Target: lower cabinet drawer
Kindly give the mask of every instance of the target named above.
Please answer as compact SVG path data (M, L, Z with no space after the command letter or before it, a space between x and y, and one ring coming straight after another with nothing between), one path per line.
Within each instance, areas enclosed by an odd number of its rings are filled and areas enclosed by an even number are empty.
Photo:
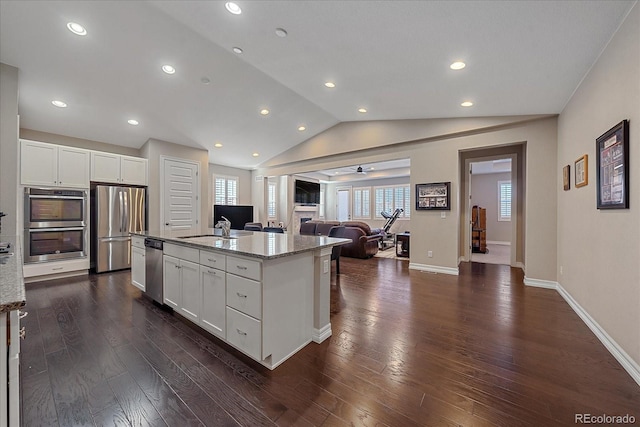
M241 312L260 320L262 317L262 283L227 273L226 278L227 289L226 296L226 305L232 307Z
M261 351L262 339L261 322L251 317L237 311L232 308L226 307L227 317L226 321L227 327L227 341L234 346L248 355L257 360L261 360Z

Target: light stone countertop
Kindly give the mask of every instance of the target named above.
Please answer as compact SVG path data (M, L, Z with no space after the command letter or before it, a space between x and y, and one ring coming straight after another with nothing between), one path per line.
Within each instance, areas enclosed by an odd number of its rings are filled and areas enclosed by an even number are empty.
M165 242L174 243L199 249L210 249L228 253L264 259L273 259L333 246L350 243L352 239L338 238L330 238L326 236L311 236L295 234L258 232L231 230L231 238L222 238L221 230L209 228L201 231L192 232L178 231L150 231L131 234L161 240Z
M0 254L0 313L16 310L22 307L26 304L26 293L23 276L22 267L22 249L19 244L19 239L15 236L0 236L0 242L8 242L12 245L10 252L14 255L4 254Z

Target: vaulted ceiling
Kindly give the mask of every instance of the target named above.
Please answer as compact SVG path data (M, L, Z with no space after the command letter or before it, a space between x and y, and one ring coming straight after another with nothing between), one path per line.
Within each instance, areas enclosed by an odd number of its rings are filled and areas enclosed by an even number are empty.
M0 61L19 68L19 105L21 127L137 148L151 138L207 149L213 163L250 169L338 123L350 121L559 113L635 2L629 1L237 1L243 12L237 16L228 12L221 1L0 1ZM86 36L75 35L66 28L70 21L86 27ZM454 61L465 61L466 67L457 71L449 68ZM174 66L175 74L163 73L162 65ZM53 107L52 100L65 101L67 108ZM473 107L460 106L463 101L472 101ZM136 126L127 123L131 118L139 122Z

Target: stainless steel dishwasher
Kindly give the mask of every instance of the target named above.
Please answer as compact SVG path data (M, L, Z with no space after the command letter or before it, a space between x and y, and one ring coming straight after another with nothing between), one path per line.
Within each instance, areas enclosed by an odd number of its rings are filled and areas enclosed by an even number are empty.
M149 238L145 238L144 244L145 246L145 291L148 296L160 304L163 304L163 241Z

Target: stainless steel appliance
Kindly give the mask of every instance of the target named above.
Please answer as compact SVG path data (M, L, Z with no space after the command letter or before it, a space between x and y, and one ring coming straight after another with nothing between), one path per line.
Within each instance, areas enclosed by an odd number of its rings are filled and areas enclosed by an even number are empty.
M24 262L28 263L83 258L87 256L89 244L88 235L88 217L87 190L72 190L33 188L25 188L24 197Z
M155 301L163 305L163 242L160 240L145 238L145 293Z
M108 271L130 268L131 264L131 239L129 233L134 232L144 231L146 226L146 209L145 188L96 185L92 192L92 205L93 209L92 232L94 239L94 248L92 257L95 261L95 269L98 273Z
M25 225L25 229L41 228L84 227L88 224L87 215L87 190L69 190L34 188L25 188L24 209Z

